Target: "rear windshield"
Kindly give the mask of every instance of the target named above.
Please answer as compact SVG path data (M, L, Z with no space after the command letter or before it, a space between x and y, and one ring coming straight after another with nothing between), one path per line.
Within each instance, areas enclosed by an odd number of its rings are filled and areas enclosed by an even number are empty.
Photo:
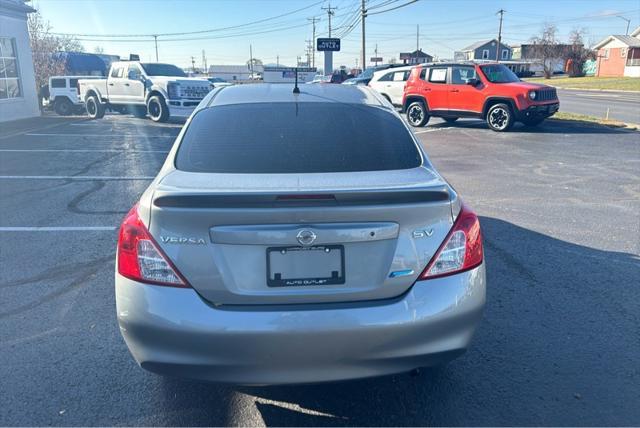
M384 109L358 104L346 104L323 102L307 102L303 103L261 103L220 106L202 110L193 117L178 150L175 163L177 169L192 172L223 173L305 173L366 171L407 169L421 166L421 156L410 134L400 119Z

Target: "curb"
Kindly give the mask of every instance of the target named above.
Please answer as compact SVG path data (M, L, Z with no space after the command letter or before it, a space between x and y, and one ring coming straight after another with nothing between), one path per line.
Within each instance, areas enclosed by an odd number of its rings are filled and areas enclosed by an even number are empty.
M570 90L578 91L595 92L611 92L618 93L635 94L639 94L640 96L640 91L623 90L609 89L587 89L583 88L565 87L563 87L555 86L551 84L548 86L552 86L557 89Z

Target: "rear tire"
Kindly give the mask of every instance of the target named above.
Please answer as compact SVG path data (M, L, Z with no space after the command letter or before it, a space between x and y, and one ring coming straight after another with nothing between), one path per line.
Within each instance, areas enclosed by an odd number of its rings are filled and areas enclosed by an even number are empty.
M453 123L457 121L458 119L458 117L444 117L446 118L442 118L448 123Z
M427 111L426 107L424 103L420 101L412 102L407 109L406 116L407 120L411 126L416 127L420 127L425 126L428 122L430 118Z
M54 109L57 114L63 116L67 116L72 114L74 109L73 105L69 99L65 97L61 98L56 98L54 105Z
M490 129L497 132L504 132L510 129L514 122L514 115L509 105L502 103L492 105L489 109L486 116L486 121Z
M169 111L167 106L162 96L154 95L147 100L147 109L149 117L155 122L166 122L169 118Z
M88 116L92 119L100 119L104 117L106 108L103 104L102 105L96 95L92 95L87 98L86 103L86 109Z

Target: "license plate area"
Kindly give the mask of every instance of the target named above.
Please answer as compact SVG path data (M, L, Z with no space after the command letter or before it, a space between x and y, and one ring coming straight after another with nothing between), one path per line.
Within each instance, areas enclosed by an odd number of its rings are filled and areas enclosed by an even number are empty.
M324 246L302 247L267 247L267 283L268 287L307 286L317 286L341 284L345 284L344 259L344 245L326 245Z

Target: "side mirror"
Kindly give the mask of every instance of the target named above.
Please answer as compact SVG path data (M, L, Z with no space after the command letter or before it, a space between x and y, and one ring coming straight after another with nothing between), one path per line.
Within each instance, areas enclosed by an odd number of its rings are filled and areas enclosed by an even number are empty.
M467 79L467 84L476 87L474 86L478 86L481 82L479 79L475 78L469 78L471 79Z

